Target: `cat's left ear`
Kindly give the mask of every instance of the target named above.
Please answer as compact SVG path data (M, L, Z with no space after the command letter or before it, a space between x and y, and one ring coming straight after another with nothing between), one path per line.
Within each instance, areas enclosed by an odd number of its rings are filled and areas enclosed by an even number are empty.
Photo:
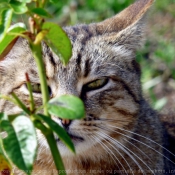
M108 41L117 45L123 45L129 49L133 49L134 50L138 49L141 44L142 44L144 27L144 18L145 14L152 4L154 0L137 0L136 2L115 16L97 24L96 27L96 31L101 35L106 35L105 39L107 43Z

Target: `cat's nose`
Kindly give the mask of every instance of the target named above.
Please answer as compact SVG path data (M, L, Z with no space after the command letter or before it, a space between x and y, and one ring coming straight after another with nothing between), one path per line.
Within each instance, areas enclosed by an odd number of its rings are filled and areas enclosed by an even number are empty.
M68 129L69 125L70 127L71 121L72 120L66 119L60 119L61 121L61 123L65 129Z

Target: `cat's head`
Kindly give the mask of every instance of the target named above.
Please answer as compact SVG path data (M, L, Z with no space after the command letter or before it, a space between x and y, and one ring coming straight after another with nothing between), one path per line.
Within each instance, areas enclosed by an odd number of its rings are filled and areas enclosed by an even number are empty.
M140 0L117 15L100 23L95 23L88 25L80 25L64 28L71 40L73 49L73 54L71 59L66 68L61 64L59 58L43 43L43 57L46 68L47 80L50 91L51 98L66 94L76 95L82 99L84 103L86 111L86 115L84 119L71 121L65 120L61 120L55 117L53 118L61 125L66 128L72 139L75 145L77 155L85 155L93 154L91 151L98 147L97 153L105 149L105 144L112 144L113 137L119 141L124 142L122 135L117 133L116 130L124 131L119 129L133 130L135 124L139 113L140 105L140 101L142 97L140 82L140 68L135 59L136 50L142 45L144 22L143 23L144 14L151 5L154 0ZM28 73L33 86L35 86L33 94L37 105L41 105L42 102L39 87L39 80L36 65L34 62L33 57L26 41L20 38L5 59L0 62L0 94L10 94L13 90L27 105L29 93L26 86L25 73ZM19 112L21 110L9 102L0 100L0 110L10 114ZM58 145L62 155L69 155L70 153L66 147L58 140ZM42 135L39 136L41 147L46 148L48 147Z

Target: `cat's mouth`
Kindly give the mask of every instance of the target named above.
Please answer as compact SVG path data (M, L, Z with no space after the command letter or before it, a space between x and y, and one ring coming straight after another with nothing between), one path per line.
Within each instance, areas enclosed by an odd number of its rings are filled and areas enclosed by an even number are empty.
M81 137L68 133L68 134L72 140L73 141L81 141L81 142L85 140Z
M67 132L69 136L73 142L83 142L85 140L83 138L72 134L68 132ZM60 138L59 139L56 135L56 141L59 142L61 141Z

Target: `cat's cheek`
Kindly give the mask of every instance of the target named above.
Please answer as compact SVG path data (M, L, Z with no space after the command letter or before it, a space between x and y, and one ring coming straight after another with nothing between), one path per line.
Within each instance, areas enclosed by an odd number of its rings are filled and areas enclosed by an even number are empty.
M72 158L70 157L80 156L86 154L90 149L91 147L92 149L92 142L90 141L88 142L84 142L76 144L74 143L76 154L76 155L69 150L66 146L61 143L58 143L58 147L61 155L63 157L68 157Z
M46 150L49 149L49 146L44 136L41 131L37 129L36 134L37 132L37 138L39 147L39 151L40 153L43 149L43 152L45 148Z
M17 107L19 106L14 106L10 104L11 105L5 105L8 106L3 109L3 110L7 115L10 114L17 114L22 112L21 108Z

